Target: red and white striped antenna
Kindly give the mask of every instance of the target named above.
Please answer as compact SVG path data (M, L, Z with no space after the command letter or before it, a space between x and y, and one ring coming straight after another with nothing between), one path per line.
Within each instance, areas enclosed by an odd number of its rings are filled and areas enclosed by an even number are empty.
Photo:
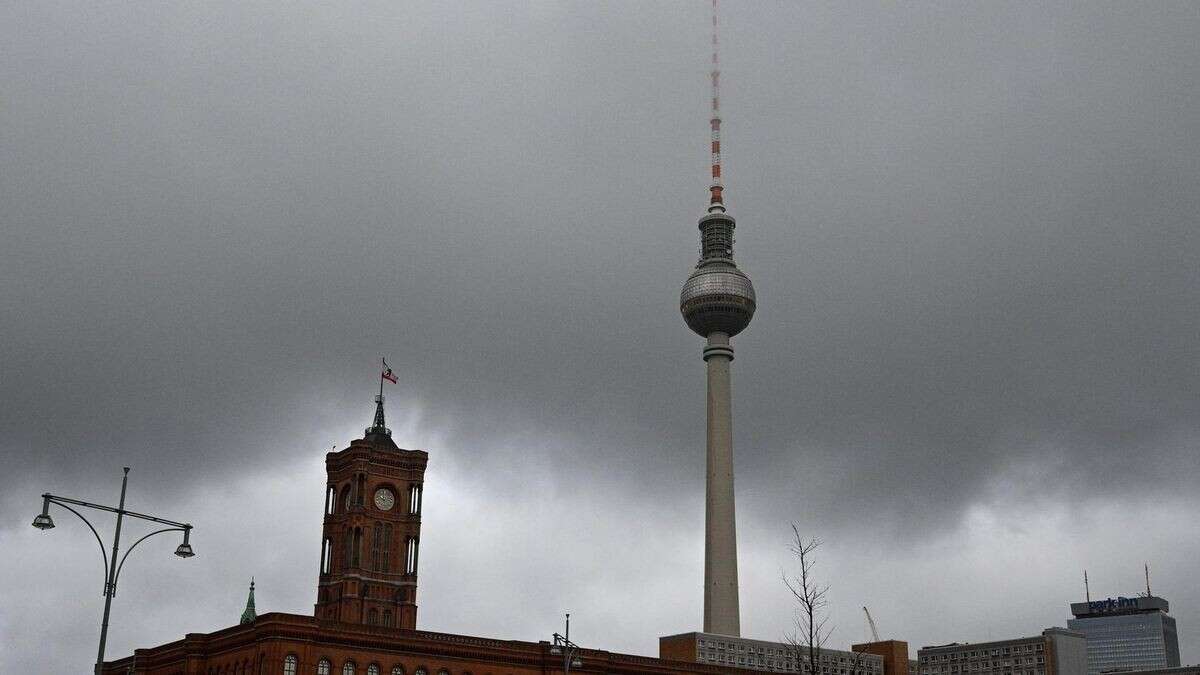
M724 212L723 198L722 194L723 188L721 169L720 127L721 123L719 97L719 80L720 72L719 67L717 22L718 10L718 0L712 0L712 68L711 72L712 86L711 134L712 180L710 187L711 194L709 212Z

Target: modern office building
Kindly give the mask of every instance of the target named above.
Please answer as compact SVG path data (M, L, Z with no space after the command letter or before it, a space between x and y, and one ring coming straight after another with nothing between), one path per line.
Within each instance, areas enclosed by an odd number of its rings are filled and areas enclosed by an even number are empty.
M1084 634L1056 627L1047 629L1037 636L981 643L953 643L947 645L924 647L918 651L918 675L1085 675L1087 671L1087 644Z
M757 640L712 633L692 632L659 638L659 658L665 661L683 661L727 667L776 672L813 672L806 667L807 657L803 650L786 643ZM846 651L822 648L820 675L885 675L883 656L865 651Z
M1147 595L1132 598L1122 597L1071 604L1071 611L1075 618L1068 621L1068 628L1086 635L1089 667L1089 675L1115 671L1138 671L1180 667L1180 658L1175 619L1168 614L1169 604L1164 598Z

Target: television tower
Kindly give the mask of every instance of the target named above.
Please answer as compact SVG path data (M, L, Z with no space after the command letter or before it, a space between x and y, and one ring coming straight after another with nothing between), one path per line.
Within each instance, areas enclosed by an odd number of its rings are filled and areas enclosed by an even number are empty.
M712 0L712 80L711 131L712 174L709 204L698 224L701 235L700 260L680 291L680 310L689 328L707 340L703 355L707 371L707 422L704 605L703 632L740 636L733 470L730 367L734 352L730 339L748 326L756 307L755 293L750 280L733 262L733 251L735 220L724 207L721 168L718 41L717 34L717 0Z

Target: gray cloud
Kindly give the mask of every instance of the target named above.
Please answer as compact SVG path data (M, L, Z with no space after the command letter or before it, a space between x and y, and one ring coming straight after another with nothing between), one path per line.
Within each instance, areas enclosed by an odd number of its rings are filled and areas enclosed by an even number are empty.
M199 557L179 565L147 559L118 601L111 655L233 621L249 574L265 577L260 608L310 612L320 508L321 453L354 437L369 421L375 358L385 352L403 377L388 403L400 444L431 450L429 516L421 625L440 630L539 638L570 608L591 644L654 654L656 635L694 628L698 616L704 386L699 342L677 317L677 290L695 259L695 220L705 197L706 10L702 3L422 6L289 7L243 4L194 6L13 5L0 11L0 158L0 446L8 469L0 479L8 599L50 574L51 588L0 608L0 632L14 636L0 661L26 671L51 639L62 671L89 660L99 604L84 534L64 527L44 536L26 526L44 489L103 501L130 464L139 506L196 523ZM772 639L789 624L776 580L790 520L825 538L841 639L861 639L856 607L869 603L889 632L917 644L1007 636L1063 623L1086 564L1111 594L1134 592L1146 556L1179 620L1185 660L1196 662L1200 596L1189 590L1200 412L1196 307L1200 157L1198 13L1194 5L727 5L723 21L728 194L740 227L736 254L761 293L755 324L736 341L735 412L744 621L750 633Z

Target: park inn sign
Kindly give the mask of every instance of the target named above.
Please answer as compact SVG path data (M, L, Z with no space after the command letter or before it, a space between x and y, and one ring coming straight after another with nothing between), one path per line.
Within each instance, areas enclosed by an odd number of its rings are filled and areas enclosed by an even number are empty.
M1117 599L1109 598L1105 600L1089 602L1088 607L1090 611L1096 612L1111 611L1115 609L1125 609L1123 608L1136 609L1138 606L1138 598L1129 598L1120 596Z
M1072 613L1077 618L1097 615L1117 613L1132 613L1159 610L1165 612L1169 611L1169 605L1165 599L1154 596L1146 596L1128 597L1118 596L1120 597L1102 600L1071 604Z

